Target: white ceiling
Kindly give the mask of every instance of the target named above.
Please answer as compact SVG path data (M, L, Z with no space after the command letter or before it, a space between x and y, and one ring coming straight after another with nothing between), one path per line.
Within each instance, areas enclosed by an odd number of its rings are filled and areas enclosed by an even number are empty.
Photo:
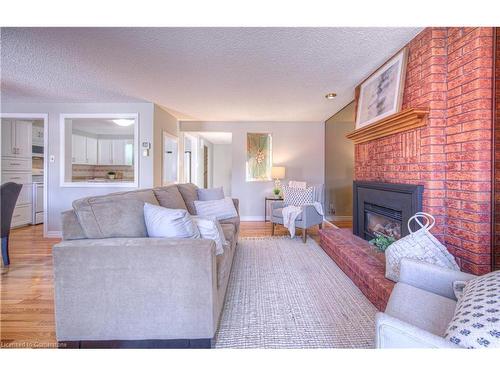
M133 125L125 127L116 124L110 119L101 119L85 118L83 119L72 119L72 125L73 129L79 130L88 133L98 135L134 135L134 127Z
M228 132L197 132L196 134L207 140L209 142L213 144L220 144L222 145L227 144L231 144L232 142L232 133Z
M150 101L164 106L180 119L231 121L324 121L352 100L354 87L364 78L416 35L421 28L2 28L1 76L2 102L127 102ZM337 99L330 101L323 96L332 91L337 92Z

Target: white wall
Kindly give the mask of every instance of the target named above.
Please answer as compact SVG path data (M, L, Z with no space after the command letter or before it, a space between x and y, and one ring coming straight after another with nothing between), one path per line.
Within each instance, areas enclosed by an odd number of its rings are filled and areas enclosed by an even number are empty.
M209 131L232 132L232 171L231 192L233 197L240 199L240 214L243 220L264 220L264 196L272 194L272 189L274 185L272 181L260 182L245 182L246 151L246 132L271 132L273 137L273 164L285 166L288 179L304 180L311 184L324 183L324 123L320 122L207 122L181 121L180 126L180 131Z
M154 137L153 142L156 147L152 149L154 165L154 171L153 180L154 186L162 186L163 157L163 130L173 136L178 136L178 120L168 112L161 107L155 104L154 107L154 116L153 120L154 124Z
M47 228L50 234L56 235L61 229L60 213L72 208L72 202L77 199L88 196L105 194L110 192L122 190L131 190L127 188L107 187L88 187L83 188L69 187L60 187L60 145L59 141L60 135L59 114L64 113L68 114L75 113L139 113L139 142L153 142L153 103L25 103L2 103L2 113L43 113L48 114L48 155L53 155L56 161L48 163L47 177L48 185L48 217ZM143 157L140 149L139 166L139 188L153 187L153 148L149 157Z
M230 157L232 154L232 144L214 144L213 147L213 187L218 187L222 186L226 196L231 196L232 192L231 188L232 164L232 158Z

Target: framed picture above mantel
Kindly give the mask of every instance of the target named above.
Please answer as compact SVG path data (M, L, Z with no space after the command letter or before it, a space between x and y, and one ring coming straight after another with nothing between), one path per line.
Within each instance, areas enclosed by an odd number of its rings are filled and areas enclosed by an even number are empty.
M358 86L356 118L356 129L372 124L386 117L401 111L407 60L407 49L406 47L401 50L382 66L373 73Z

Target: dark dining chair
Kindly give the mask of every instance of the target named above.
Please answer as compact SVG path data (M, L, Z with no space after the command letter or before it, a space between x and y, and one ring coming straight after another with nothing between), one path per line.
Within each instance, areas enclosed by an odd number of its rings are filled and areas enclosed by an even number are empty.
M2 258L4 266L8 266L10 264L9 257L9 237L12 218L14 209L22 187L22 185L11 182L8 182L1 185L0 189L1 203L1 238Z

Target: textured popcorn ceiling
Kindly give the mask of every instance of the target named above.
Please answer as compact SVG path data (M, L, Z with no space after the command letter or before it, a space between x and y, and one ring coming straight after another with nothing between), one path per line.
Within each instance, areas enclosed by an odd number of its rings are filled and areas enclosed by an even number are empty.
M139 28L58 28L33 29L3 28L1 54L2 102L130 102L151 101L166 107L181 119L232 121L323 121L352 100L354 86L414 37L422 29L416 28ZM332 90L338 94L335 100L325 100L324 95Z

